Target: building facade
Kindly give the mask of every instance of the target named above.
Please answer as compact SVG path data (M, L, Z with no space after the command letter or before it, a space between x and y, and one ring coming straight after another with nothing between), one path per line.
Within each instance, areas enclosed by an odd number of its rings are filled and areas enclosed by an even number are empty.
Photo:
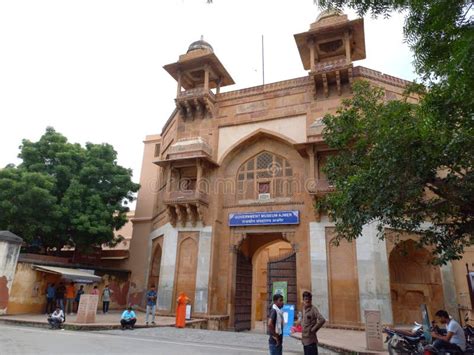
M225 320L219 327L238 330L258 327L266 318L267 307L276 284L287 293L286 302L300 307L302 291L313 291L314 302L333 325L362 326L364 309L381 310L383 324L409 323L420 319L420 303L427 303L430 313L444 307L456 316L458 303L469 304L463 263L451 264L440 268L427 265L430 251L413 247L417 236L401 235L387 228L385 241L378 240L375 225L365 225L362 236L352 243L343 242L338 246L333 245L334 223L314 210L315 201L333 190L323 171L327 157L335 153L324 143L322 117L327 113L335 113L344 98L350 97L353 83L357 80L366 80L384 89L388 100L400 97L409 82L360 66L354 66L353 62L365 58L364 19L349 20L344 14L328 11L322 13L306 32L294 36L307 76L235 91L221 92L222 87L233 84L233 80L208 43L201 41L194 42L178 61L163 67L177 82L176 107L160 134L146 137L139 191L129 257L125 267L131 271L129 302L142 305L147 287L153 284L158 286L158 311L163 314L174 314L176 296L184 291L191 300L195 317L220 317Z

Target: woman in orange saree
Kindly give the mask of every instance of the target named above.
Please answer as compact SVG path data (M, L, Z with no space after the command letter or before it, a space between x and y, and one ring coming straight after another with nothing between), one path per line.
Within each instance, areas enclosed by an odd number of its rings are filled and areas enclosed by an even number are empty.
M190 300L185 294L184 292L181 292L177 300L176 317L176 327L179 328L183 328L185 327L186 307Z

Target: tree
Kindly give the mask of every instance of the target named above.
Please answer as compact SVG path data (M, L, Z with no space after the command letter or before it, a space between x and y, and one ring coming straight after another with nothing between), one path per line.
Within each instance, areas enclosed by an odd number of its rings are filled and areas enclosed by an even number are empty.
M339 238L353 239L360 235L363 224L377 220L380 231L384 225L413 232L421 232L419 242L434 247L434 255L439 263L460 258L465 246L473 244L474 216L474 33L471 2L464 1L378 0L322 0L321 5L339 8L346 6L354 8L361 16L371 11L373 15L389 15L392 10L404 11L406 18L404 30L407 41L413 50L415 59L414 64L426 90L419 86L411 87L420 95L419 105L411 104L404 100L384 102L382 90L370 87L366 82L355 85L353 98L345 101L336 115L328 115L323 119L327 126L324 135L330 147L340 150L340 154L330 159L326 169L329 177L335 184L337 190L318 205L327 209L335 220Z
M91 247L104 244L114 245L121 239L114 236L114 231L119 230L127 221L126 214L129 210L128 203L134 201L134 193L138 191L139 185L131 181L132 171L117 164L117 154L111 145L87 143L85 147L67 142L66 138L52 128L47 128L45 134L36 142L23 140L19 156L23 161L18 167L8 166L0 171L0 228L9 230L21 236L29 243L37 243L46 248L59 250L64 246L72 246L82 251L86 251Z

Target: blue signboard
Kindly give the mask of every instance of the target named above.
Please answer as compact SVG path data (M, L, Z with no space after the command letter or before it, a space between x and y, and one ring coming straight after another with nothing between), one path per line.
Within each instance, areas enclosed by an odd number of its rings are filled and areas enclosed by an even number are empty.
M244 226L267 225L296 224L299 224L299 210L294 210L292 211L283 211L261 212L239 213L229 213L229 226Z
M285 304L282 308L282 309L284 320L283 336L290 336L291 332L291 327L292 327L294 323L295 311L295 306L290 304Z

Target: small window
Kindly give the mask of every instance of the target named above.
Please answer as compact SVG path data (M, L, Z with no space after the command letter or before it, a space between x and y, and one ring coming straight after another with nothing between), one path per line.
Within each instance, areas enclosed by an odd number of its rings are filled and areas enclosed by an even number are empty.
M161 145L162 144L157 143L159 144L155 144L155 146L154 157L158 157L160 155Z
M270 182L261 182L259 183L258 184L258 193L261 194L266 193L270 193Z

